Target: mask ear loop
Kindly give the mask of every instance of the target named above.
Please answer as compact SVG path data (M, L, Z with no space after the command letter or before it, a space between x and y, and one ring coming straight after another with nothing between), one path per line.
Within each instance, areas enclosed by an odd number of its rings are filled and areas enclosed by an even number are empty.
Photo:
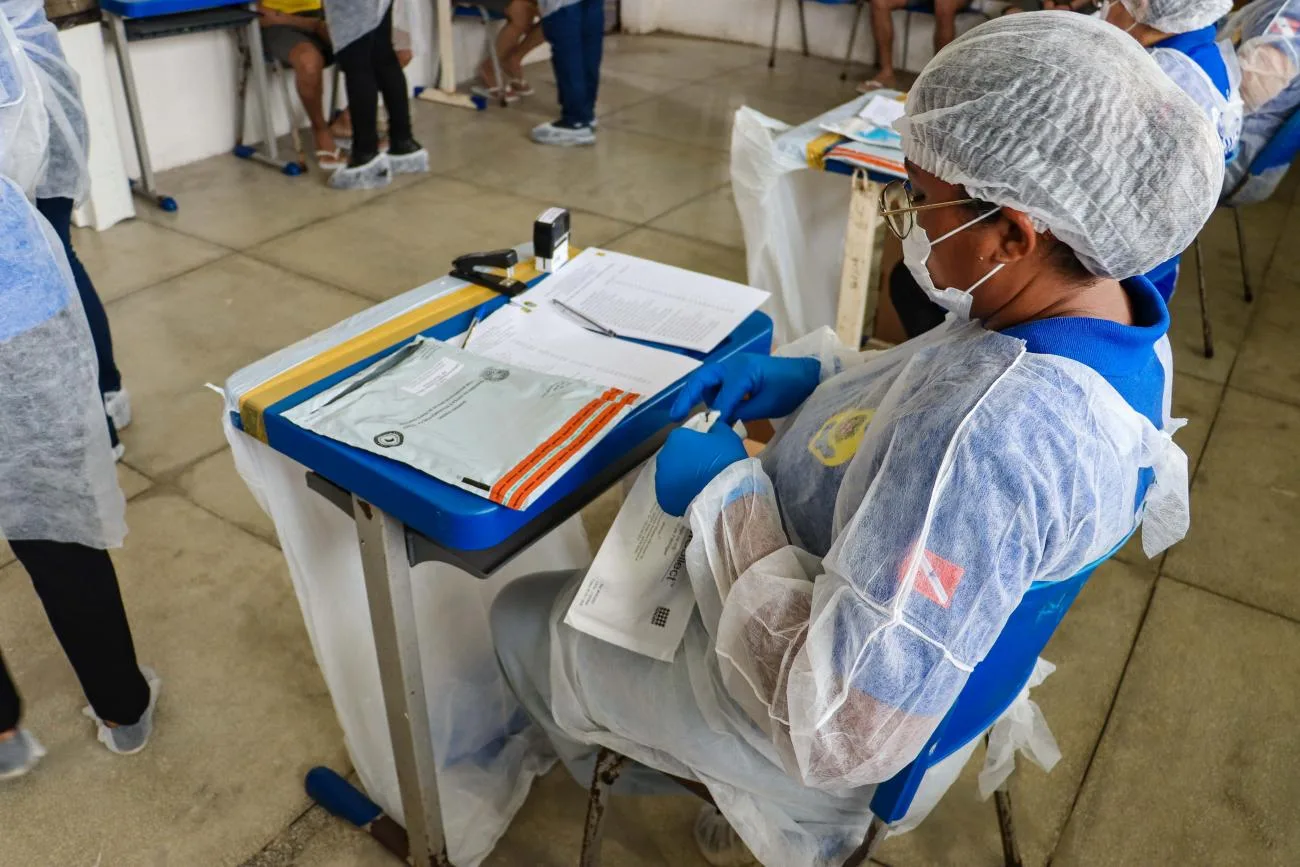
M930 242L931 247L975 224L980 222L1001 211L1001 206L996 206L991 210L980 215Z

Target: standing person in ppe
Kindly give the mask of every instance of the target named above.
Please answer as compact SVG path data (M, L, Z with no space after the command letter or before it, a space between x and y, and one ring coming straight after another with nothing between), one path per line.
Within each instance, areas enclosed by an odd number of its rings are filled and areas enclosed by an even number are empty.
M596 123L595 113L599 87L605 21L604 0L539 0L539 9L544 36L551 46L552 62L561 114L557 120L536 126L529 134L534 143L564 147L594 145L596 140Z
M392 0L324 0L325 16L336 61L344 73L353 131L352 145L347 165L334 171L328 183L336 189L376 188L389 184L392 174L425 172L429 171L429 155L413 136L407 85L401 63L393 46L392 23ZM378 98L381 93L388 113L390 145L386 153L380 150L378 130Z
M71 268L94 341L99 370L99 387L104 401L112 443L117 457L123 452L117 434L131 423L131 405L114 357L111 333L104 307L87 272L72 247L70 234L72 209L85 198L90 184L87 163L89 136L84 107L79 94L79 78L65 59L55 27L47 20L42 0L0 0L0 10L12 26L20 45L36 71L49 120L48 153L44 175L35 191L37 207L57 233Z
M693 534L685 560L699 608L672 663L657 663L577 632L562 623L579 577L538 575L506 587L493 606L493 633L503 670L518 697L580 781L597 746L611 747L640 763L628 783L643 792L674 791L657 770L707 785L721 813L705 809L697 823L697 839L711 864L744 864L746 845L763 864L836 865L864 838L872 789L915 759L1033 581L1063 581L1116 548L1140 523L1150 556L1181 538L1188 526L1186 457L1169 437L1162 407L1166 370L1155 349L1168 327L1167 309L1143 273L1187 245L1213 210L1224 169L1218 137L1203 113L1132 39L1102 21L1066 12L1037 12L997 18L960 36L926 65L909 94L901 127L910 180L891 189L882 208L919 282L951 315L941 327L889 351L861 353L834 345L829 330L798 341L779 358L744 356L698 371L673 408L679 418L700 398L731 418L780 418L777 435L760 458L748 458L739 438L720 424L707 433L675 430L657 458L656 491L666 512L685 515Z
M1105 20L1126 31L1147 49L1165 73L1202 107L1215 125L1220 137L1226 162L1231 160L1236 151L1242 123L1242 106L1238 91L1238 84L1216 39L1216 23L1232 10L1232 0L1117 0L1106 5L1102 13ZM1167 302L1176 289L1180 252L1147 275Z
M0 532L32 579L52 625L79 678L103 743L112 751L125 754L143 750L151 731L153 710L160 684L155 674L138 666L114 568L106 549L120 545L125 534L124 509L98 385L95 346L59 236L28 199L44 178L51 129L37 67L30 61L7 18L0 15ZM21 726L21 701L11 678L0 661L0 780L22 775L34 766L44 751L34 736Z

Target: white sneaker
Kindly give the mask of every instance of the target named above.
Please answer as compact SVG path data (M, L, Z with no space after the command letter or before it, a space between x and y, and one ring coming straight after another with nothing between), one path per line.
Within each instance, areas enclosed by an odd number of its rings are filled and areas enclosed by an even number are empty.
M103 395L106 412L112 420L115 427L119 432L125 429L132 423L132 411L129 392L123 387L116 391L107 392Z
M0 743L0 780L13 779L22 776L31 771L46 753L45 749L28 730L20 728L15 736Z
M596 141L596 136L592 126L568 127L559 126L555 121L537 126L530 133L531 140L536 143L563 147L584 146L594 145Z
M693 830L695 840L698 848L705 861L714 867L761 867L760 863L718 809L710 804L704 804L697 815Z

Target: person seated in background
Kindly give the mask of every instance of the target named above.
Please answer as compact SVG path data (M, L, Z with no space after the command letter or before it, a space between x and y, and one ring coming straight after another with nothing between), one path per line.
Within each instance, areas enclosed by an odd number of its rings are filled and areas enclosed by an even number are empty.
M654 482L662 510L685 517L692 532L684 562L698 608L671 663L660 662L607 644L563 623L582 576L559 573L527 577L504 587L492 606L492 636L507 683L581 784L599 746L638 762L619 781L644 794L681 791L664 773L705 785L713 799L696 820L696 840L710 864L837 865L864 838L873 789L916 759L1034 581L1063 582L1114 550L1141 522L1145 550L1152 556L1187 532L1186 456L1170 439L1164 387L1172 375L1159 351L1169 324L1167 308L1142 273L1189 244L1215 208L1224 168L1218 137L1206 117L1134 41L1105 23L1083 15L1030 12L989 21L958 38L927 65L910 90L899 126L909 179L887 187L879 207L918 282L950 315L944 327L882 353L837 345L829 328L782 348L779 358L745 353L695 372L671 408L681 420L702 400L723 419L707 432L677 428L656 458ZM736 419L779 419L776 438L753 459L729 425Z
M257 11L260 17L265 57L294 72L296 89L311 126L317 163L322 170L332 171L348 164L344 150L351 144L352 129L349 109L344 108L331 124L327 119L324 98L324 70L335 62L329 32L324 16L321 0L258 0ZM403 69L412 59L408 34L394 28L394 46ZM399 41L404 41L404 47L398 47Z
M1231 0L1119 0L1106 7L1105 20L1128 33L1146 48L1163 71L1200 106L1215 125L1220 137L1226 164L1235 153L1242 123L1241 102L1216 39L1216 22L1231 10ZM1175 291L1181 254L1163 263L1147 275L1167 302Z
M1219 34L1235 46L1241 78L1240 92L1243 103L1244 119L1237 153L1228 165L1223 193L1238 196L1246 203L1260 200L1270 194L1286 167L1280 167L1257 179L1246 179L1247 172L1257 155L1287 119L1300 108L1300 0L1257 0L1232 15Z
M545 41L536 0L478 0L477 5L487 8L490 13L504 16L506 20L496 37L496 53L505 77L506 98L510 100L532 95L535 91L523 75L523 61L528 54ZM496 74L490 57L485 57L478 67L482 85L475 91L491 99L500 99L502 83L496 81Z
M896 84L896 73L893 62L894 50L894 32L892 16L894 11L906 8L914 0L870 0L872 26L878 71L874 77L859 84L858 91L864 93L883 88L893 88ZM934 31L933 44L935 54L955 38L956 20L957 13L970 4L970 0L936 0L933 4Z
M535 143L560 146L594 145L596 124L595 111L599 86L604 30L604 0L539 0L543 32L552 49L552 62L561 112L560 119L534 127L529 136Z

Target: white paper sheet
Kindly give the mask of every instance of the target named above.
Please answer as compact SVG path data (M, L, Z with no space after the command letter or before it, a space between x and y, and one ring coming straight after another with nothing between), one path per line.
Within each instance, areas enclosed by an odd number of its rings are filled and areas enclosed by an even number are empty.
M895 96L878 95L870 100L858 111L857 116L877 126L888 128L892 128L893 123L905 115L905 102Z
M768 293L744 285L616 252L588 248L524 296L538 304L553 299L560 300L616 334L704 352L711 351L768 298Z
M511 304L500 308L476 326L466 348L476 355L526 369L615 388L645 396L657 394L699 367L699 362L686 356L594 333L574 323L568 316L545 305L526 307Z

